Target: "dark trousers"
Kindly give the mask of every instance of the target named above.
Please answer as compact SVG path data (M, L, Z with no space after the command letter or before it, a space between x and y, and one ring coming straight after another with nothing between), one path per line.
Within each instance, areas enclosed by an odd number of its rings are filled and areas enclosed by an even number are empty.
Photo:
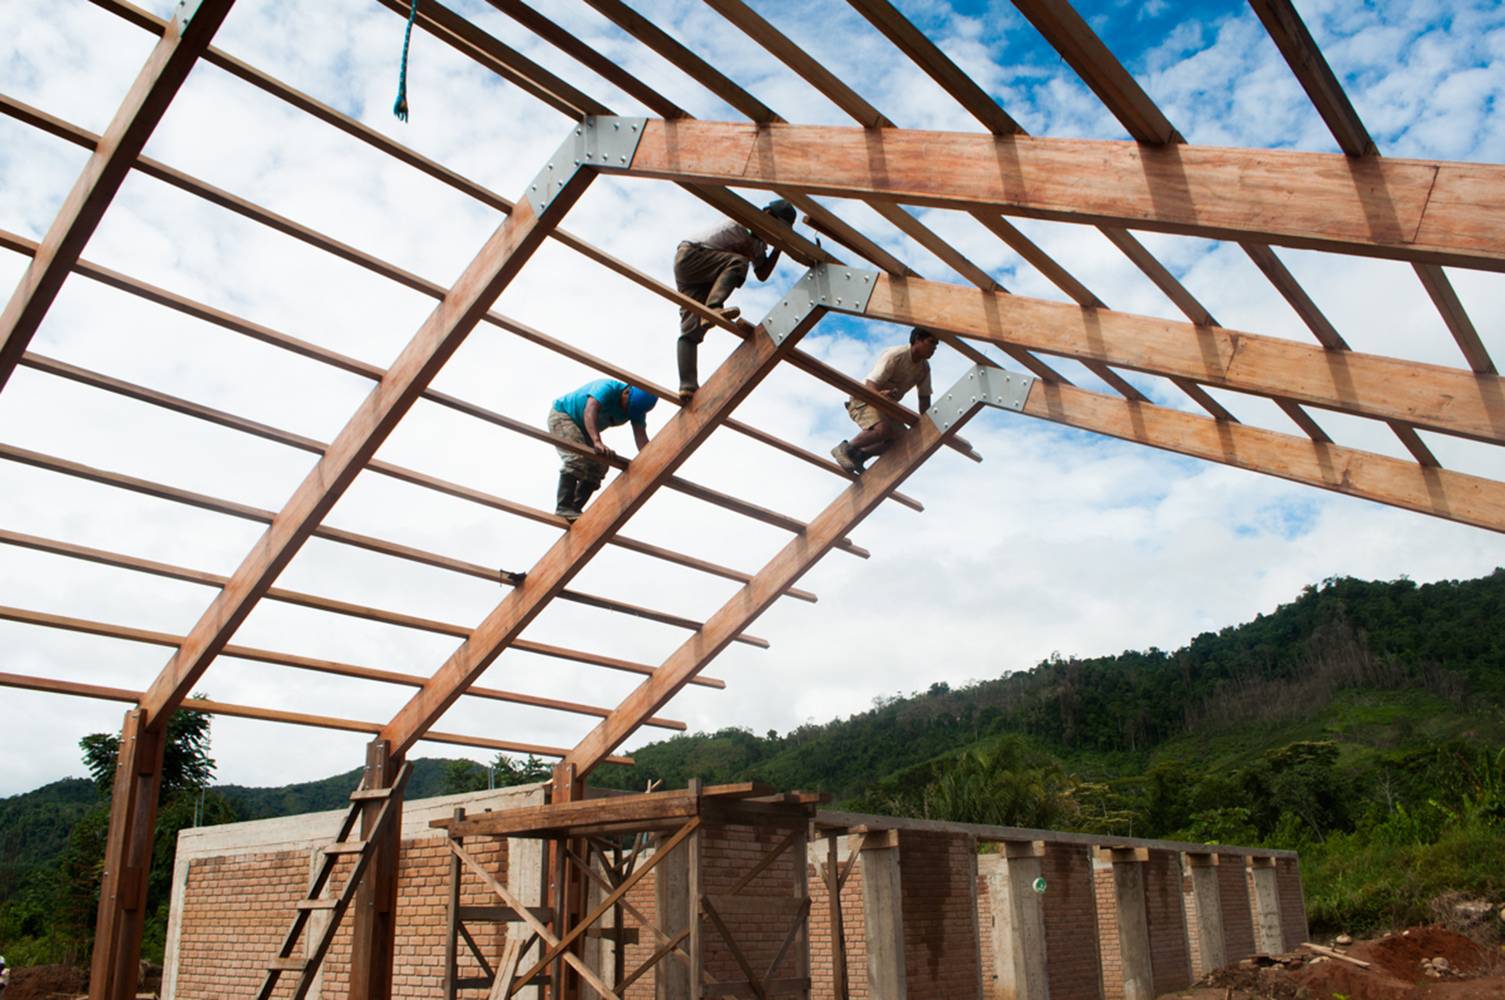
M744 284L748 273L748 260L732 253L688 242L680 242L674 260L674 274L678 291L713 309L721 309L732 292ZM696 345L702 342L709 324L690 310L681 309L680 339Z

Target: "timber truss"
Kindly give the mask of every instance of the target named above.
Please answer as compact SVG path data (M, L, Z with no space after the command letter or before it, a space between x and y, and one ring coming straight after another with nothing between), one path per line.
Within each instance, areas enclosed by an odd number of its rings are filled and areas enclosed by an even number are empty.
M854 120L847 128L790 122L620 0L584 0L634 45L679 69L743 119L704 122L522 0L489 3L559 53L630 97L639 116L623 116L435 0L417 0L414 24L559 115L559 149L514 202L212 45L233 0L189 0L169 22L122 0L92 2L159 41L102 135L0 93L0 111L21 124L89 152L86 166L42 239L0 231L0 246L31 259L0 320L0 392L26 377L63 380L318 456L316 466L275 511L0 442L0 459L268 527L229 576L0 527L5 545L209 587L215 594L186 635L26 608L0 608L9 621L171 648L170 658L146 691L3 673L2 685L127 703L94 960L92 997L133 997L167 717L178 708L372 735L363 796L369 834L368 905L356 905L351 993L361 998L390 995L392 898L401 794L386 794L418 740L556 757L552 807L584 802L586 778L642 726L685 727L657 715L686 684L724 687L701 672L731 642L767 645L744 631L778 598L815 599L795 584L831 549L863 555L847 534L884 501L920 507L897 488L940 447L973 454L956 432L984 405L1500 532L1505 529L1505 483L1441 467L1421 433L1505 444L1505 388L1444 268L1505 271L1505 166L1383 159L1288 0L1250 0L1343 151L1335 154L1191 146L1066 0L1015 0L1017 6L1126 129L1133 142L1033 137L887 0L848 0L877 32L981 124L981 132L923 133L902 129L741 0L705 0L713 10ZM704 317L741 343L573 525L524 503L377 458L378 451L419 402L550 445L562 445L537 426L431 387L442 367L481 324L672 401L674 395L641 375L493 310L548 241L594 262L604 287L618 281ZM143 154L147 141L200 61L504 216L456 282L440 284ZM86 247L129 175L140 175L437 302L394 363L374 366L86 258ZM31 350L48 311L84 281L368 380L371 391L332 440L318 440ZM561 226L572 207L602 174L673 183L746 225L807 269L750 334ZM1276 246L1408 262L1457 342L1460 365L1423 364L1352 350L1279 258ZM558 529L558 541L527 571L513 573L328 524L330 511L361 475L386 478ZM444 623L276 586L310 538L507 586L506 595L480 620ZM802 338L830 311L932 330L975 366L924 415L904 409L800 349ZM871 402L909 428L866 474L853 479L824 457L734 417L737 407L782 365ZM428 672L408 674L234 643L236 632L263 601L449 635L459 644ZM1138 230L1237 242L1311 330L1313 343L1224 328L1133 233ZM391 718L355 719L187 698L220 656L416 689ZM684 479L679 470L712 434L724 429L839 478L840 493L807 522ZM727 566L626 535L627 524L659 491L673 491L789 532L790 541L756 572ZM1096 229L1186 314L1182 322L1116 312L1008 220L1015 216ZM571 586L606 546L734 583L736 594L704 622ZM660 664L648 664L526 639L527 627L557 599L686 629L690 636ZM592 705L477 685L483 671L509 649L642 676L619 704ZM958 213L978 222L1059 288L1070 304L1012 295L908 208ZM572 747L435 729L460 698L489 699L595 720ZM559 919L538 934L557 968L574 953L590 864L566 866L562 847L554 880ZM964 286L930 280L841 217L858 203L970 282ZM1388 424L1412 458L1405 460L1343 446L1323 431L1314 410ZM1209 389L1270 399L1301 433L1242 424ZM787 197L826 243L814 242L760 212L733 188ZM1121 373L1167 381L1205 413L1155 403ZM1112 391L1076 386L1047 359L1077 361ZM1030 374L1001 370L981 351L992 344ZM405 17L409 0L378 0ZM576 995L559 974L552 995Z

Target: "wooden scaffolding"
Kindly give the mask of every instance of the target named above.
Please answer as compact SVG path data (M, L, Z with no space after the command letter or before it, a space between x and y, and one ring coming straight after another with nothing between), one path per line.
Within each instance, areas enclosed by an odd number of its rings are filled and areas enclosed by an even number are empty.
M1505 483L1442 467L1422 434L1505 444L1505 387L1444 268L1505 271L1505 166L1382 158L1289 0L1250 0L1343 152L1195 147L1184 138L1067 0L1014 0L1018 8L1117 119L1133 141L1033 137L888 0L849 0L871 27L981 125L982 132L924 133L902 129L741 0L706 3L854 121L846 127L791 122L620 0L584 0L636 46L677 68L742 118L706 122L521 0L491 0L494 8L632 101L626 117L435 0L380 2L559 115L558 150L513 201L213 45L234 0L189 1L168 21L123 0L91 2L159 41L102 135L0 93L0 113L89 155L72 191L41 239L0 231L0 248L31 259L0 317L0 391L25 376L61 380L318 456L317 464L276 511L0 442L0 459L267 527L227 576L0 527L5 545L207 587L214 592L193 628L180 635L31 608L0 607L3 620L169 648L170 658L146 690L7 673L0 685L126 703L91 983L92 1000L134 996L166 723L176 709L367 733L373 738L362 792L384 803L364 879L372 905L355 907L351 997L391 996L390 908L401 806L400 767L419 740L558 758L548 816L526 831L552 844L550 921L494 888L549 951L531 966L518 954L490 966L492 982L547 980L553 1000L578 996L579 950L589 931L585 899L598 888L610 899L642 869L599 862L613 808L585 797L587 777L641 727L686 728L658 714L685 685L725 686L702 671L730 643L768 645L745 630L780 597L815 600L795 584L830 550L866 555L847 535L883 502L921 508L898 487L942 446L977 457L957 431L985 405L1494 531L1505 531ZM699 315L739 345L572 526L548 511L375 457L419 401L550 446L574 447L512 416L432 388L436 374L480 324L675 401L653 381L494 310L546 241L584 256L603 274ZM144 154L148 140L200 61L504 217L457 281L442 285ZM438 303L392 365L373 366L83 256L129 175L143 176ZM322 441L35 351L32 339L53 305L84 281L370 381L374 388L332 440ZM561 226L575 201L603 173L679 185L808 268L750 333ZM1354 351L1282 262L1277 246L1407 262L1456 341L1461 363L1449 367ZM559 538L534 566L515 573L328 524L329 513L360 475L383 477L558 529ZM311 538L378 553L399 563L501 582L506 595L478 621L442 622L276 586ZM923 415L897 404L801 349L801 339L829 312L927 328L975 365ZM737 406L782 365L870 403L908 428L864 476L852 477L826 458L734 417ZM233 642L237 631L261 602L277 602L454 637L455 650L425 673L402 673ZM1225 328L1134 235L1137 230L1236 242L1310 328L1312 343ZM221 656L416 690L391 718L356 719L188 697ZM709 488L679 475L699 446L724 428L834 477L839 490L809 522ZM625 535L628 522L660 491L672 491L785 531L790 541L753 572ZM1114 311L1008 218L1074 223L1099 232L1185 313L1182 323ZM571 586L607 545L736 584L736 593L704 622ZM554 601L574 601L690 633L664 661L653 665L527 639L527 627ZM596 705L477 685L481 673L509 648L642 677L618 704ZM910 211L912 207L958 213L980 224L1059 288L1070 304L1016 296ZM488 699L580 716L588 726L572 747L435 729L459 698ZM847 205L874 211L916 249L933 254L971 284L933 282L842 217ZM1412 457L1404 460L1342 445L1320 426L1313 409L1385 424ZM709 792L635 802L693 801L695 811L801 812L805 803ZM1299 432L1241 423L1216 397L1223 390L1269 399ZM793 202L824 245L761 213L736 190L770 191ZM1121 373L1165 381L1205 412L1156 404ZM1111 391L1074 386L1047 358L1078 361ZM458 865L465 866L463 838L501 819L459 816L451 826ZM801 975L742 962L746 983L798 981ZM662 953L705 969L694 932ZM699 896L712 925L737 907L714 893ZM1001 370L980 350L993 344L1030 374ZM626 828L668 832L634 814ZM673 835L698 836L687 814Z

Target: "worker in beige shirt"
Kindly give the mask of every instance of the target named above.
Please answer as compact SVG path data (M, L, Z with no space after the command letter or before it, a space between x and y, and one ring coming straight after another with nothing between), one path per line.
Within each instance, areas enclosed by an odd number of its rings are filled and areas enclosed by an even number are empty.
M938 346L936 335L917 326L910 333L909 344L892 347L883 351L865 381L867 387L897 402L912 388L917 388L919 409L922 413L930 407L932 390L929 361ZM858 476L864 471L865 462L886 450L897 429L894 420L866 402L853 397L845 405L851 418L862 430L848 441L844 440L830 451L843 470Z

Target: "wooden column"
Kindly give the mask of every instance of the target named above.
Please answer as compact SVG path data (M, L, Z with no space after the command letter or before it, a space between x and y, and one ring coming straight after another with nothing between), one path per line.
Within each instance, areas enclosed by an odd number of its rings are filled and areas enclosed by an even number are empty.
M1217 871L1218 855L1211 853L1188 853L1186 857L1191 871L1192 890L1196 908L1199 938L1200 973L1204 976L1228 964L1222 920L1222 910Z
M1256 946L1258 951L1267 954L1279 954L1286 950L1282 929L1280 903L1276 875L1276 860L1270 857L1250 857L1249 862L1253 884Z
M563 848L567 847L576 857L588 858L588 844L583 840L553 841L554 854L549 902L556 916L555 933L561 938L573 930L585 913L585 876L570 863ZM578 778L574 765L560 763L553 768L550 803L555 804L585 800L586 796L584 779ZM550 1000L579 1000L582 994L582 981L579 974L561 959L553 963L550 970ZM570 946L573 953L583 957L583 939Z
M892 830L867 837L862 849L865 933L867 949L868 995L886 1000L907 1000L907 979L898 832Z
M371 845L374 855L362 879L353 907L352 944L349 997L353 1000L391 1000L398 870L401 838L401 793L394 790L390 808L394 811L380 839ZM363 790L390 789L402 765L401 759L389 756L389 743L375 739L368 747ZM362 839L368 839L385 799L373 797L363 805L361 823Z
M149 728L147 712L139 709L126 713L118 751L90 978L90 1000L134 1000L139 972L139 957L145 916L147 879L151 861L165 742L159 729Z
M659 927L672 938L686 928L692 918L688 890L689 868L689 844L678 846L655 867L655 917ZM655 1000L688 1000L690 975L685 965L671 956L655 967ZM660 844L667 837L661 835Z

